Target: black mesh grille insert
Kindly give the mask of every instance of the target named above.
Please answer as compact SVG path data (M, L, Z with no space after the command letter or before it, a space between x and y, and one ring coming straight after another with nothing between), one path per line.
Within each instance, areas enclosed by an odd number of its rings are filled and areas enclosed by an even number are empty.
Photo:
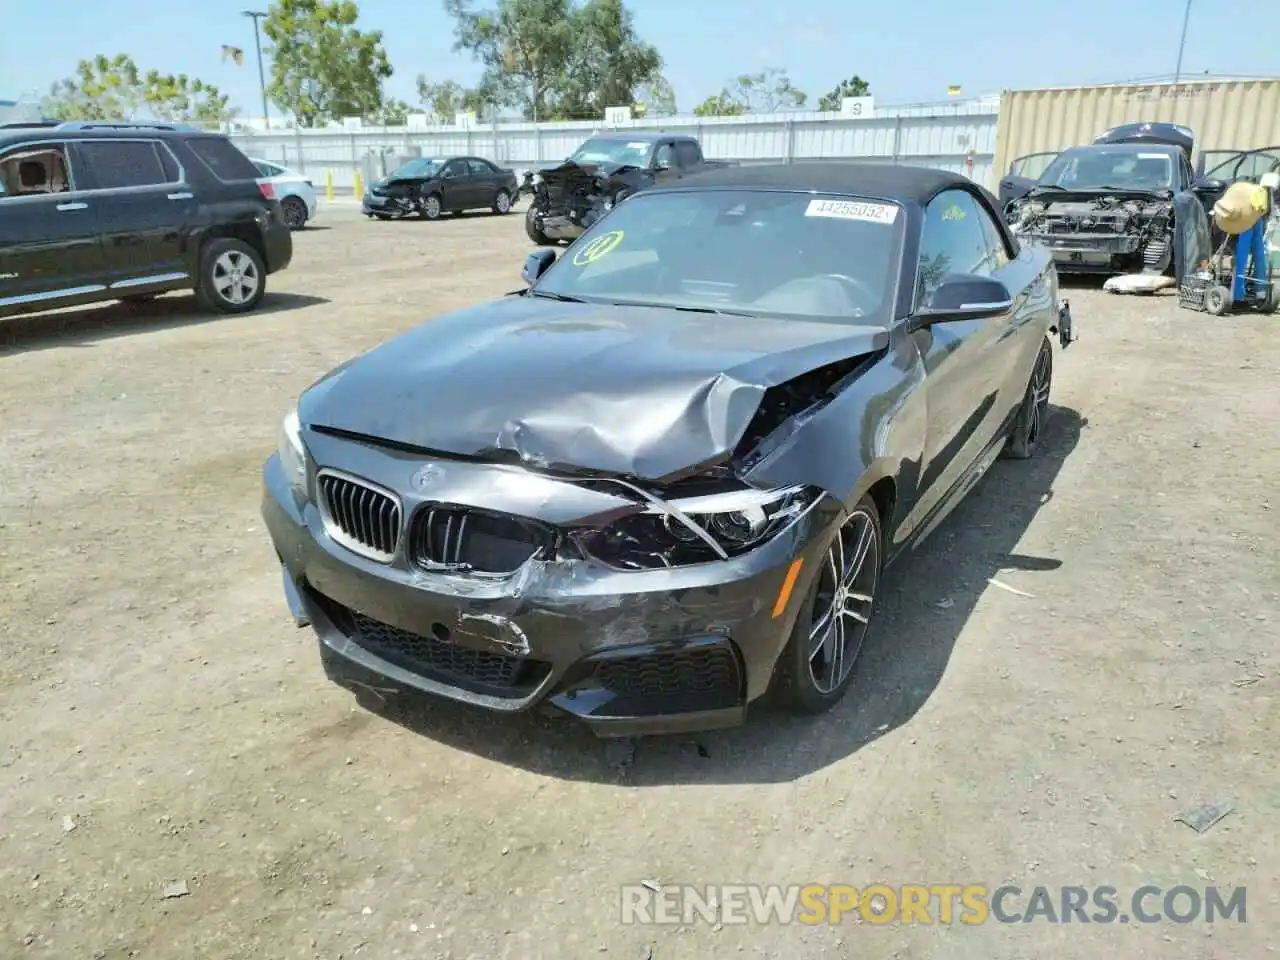
M419 635L385 623L352 610L310 589L309 594L318 601L337 628L354 642L374 655L416 674L466 689L475 689L497 695L519 697L531 692L549 673L550 665L545 662L466 647L449 641L450 630L442 624L434 624L432 636Z
M697 694L721 694L736 700L740 686L740 672L737 658L732 649L725 645L688 648L645 656L625 657L599 661L595 669L595 679L602 687L622 697L661 697Z
M409 550L413 562L422 567L444 565L497 574L513 572L534 555L549 550L555 541L552 532L536 522L508 515L452 505L431 505L419 511L413 527Z

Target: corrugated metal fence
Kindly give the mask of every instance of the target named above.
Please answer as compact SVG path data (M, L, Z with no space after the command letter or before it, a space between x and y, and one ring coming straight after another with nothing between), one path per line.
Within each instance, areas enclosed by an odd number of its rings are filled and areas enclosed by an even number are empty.
M1030 153L1056 151L1078 144L1087 144L1108 128L1127 122L1174 122L1191 128L1196 134L1196 152L1252 149L1280 144L1280 79L1264 80L1204 81L1011 91L1001 95L998 144L995 169L1003 173L1014 158Z
M238 133L232 137L249 156L279 163L309 175L320 187L330 175L337 191L350 192L357 169L365 179L380 177L409 156L480 155L508 167L529 167L561 161L592 134L606 129L679 132L699 136L707 158L749 163L798 162L835 159L894 162L939 167L964 174L991 186L996 139L998 101L988 100L877 107L873 118L849 118L836 113L797 113L715 118L673 117L646 122L638 120L608 129L600 122L504 123L461 129L454 127L416 128L401 127Z

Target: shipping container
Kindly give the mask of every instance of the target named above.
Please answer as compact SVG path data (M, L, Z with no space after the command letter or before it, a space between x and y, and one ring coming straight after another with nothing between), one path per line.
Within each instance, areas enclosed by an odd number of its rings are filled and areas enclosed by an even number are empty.
M1003 177L1013 159L1028 154L1060 150L1074 145L1087 144L1104 131L1121 123L1146 121L1173 122L1194 130L1196 153L1252 149L1280 144L1280 78L1263 80L1218 80L1007 91L1001 94L995 157L995 171Z

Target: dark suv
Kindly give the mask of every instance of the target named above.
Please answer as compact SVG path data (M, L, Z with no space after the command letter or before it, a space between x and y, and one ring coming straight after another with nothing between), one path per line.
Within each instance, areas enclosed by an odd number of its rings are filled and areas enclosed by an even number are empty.
M269 184L259 183L259 171L226 137L176 125L49 123L0 129L0 317L109 300L143 300L171 290L193 289L208 307L224 313L239 313L255 309L264 295L266 275L288 267L292 254L292 236Z

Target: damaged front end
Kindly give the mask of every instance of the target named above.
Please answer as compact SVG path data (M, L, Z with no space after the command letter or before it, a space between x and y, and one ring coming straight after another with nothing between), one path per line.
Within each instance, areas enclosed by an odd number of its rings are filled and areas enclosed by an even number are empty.
M829 532L845 515L841 499L820 484L785 480L760 468L885 352L881 348L821 365L786 380L760 385L755 401L731 430L713 437L694 429L686 447L687 466L658 477L565 466L564 451L492 448L483 454L447 453L331 427L298 428L266 466L263 513L285 571L285 587L295 616L314 627L329 678L366 696L419 691L508 713L547 703L585 721L602 736L708 728L742 723L748 703L765 692L811 577L819 571ZM711 390L694 390L684 422L706 422L727 398ZM555 434L568 444L573 431Z
M532 177L533 202L528 215L530 230L552 241L576 239L636 187L634 175L640 170L636 167L583 164L569 161L559 166L543 171Z
M1171 193L1093 194L1069 194L1040 190L1010 205L1008 220L1014 234L1024 241L1044 244L1050 251L1060 273L1136 273L1163 274L1169 271L1174 259L1174 199Z

